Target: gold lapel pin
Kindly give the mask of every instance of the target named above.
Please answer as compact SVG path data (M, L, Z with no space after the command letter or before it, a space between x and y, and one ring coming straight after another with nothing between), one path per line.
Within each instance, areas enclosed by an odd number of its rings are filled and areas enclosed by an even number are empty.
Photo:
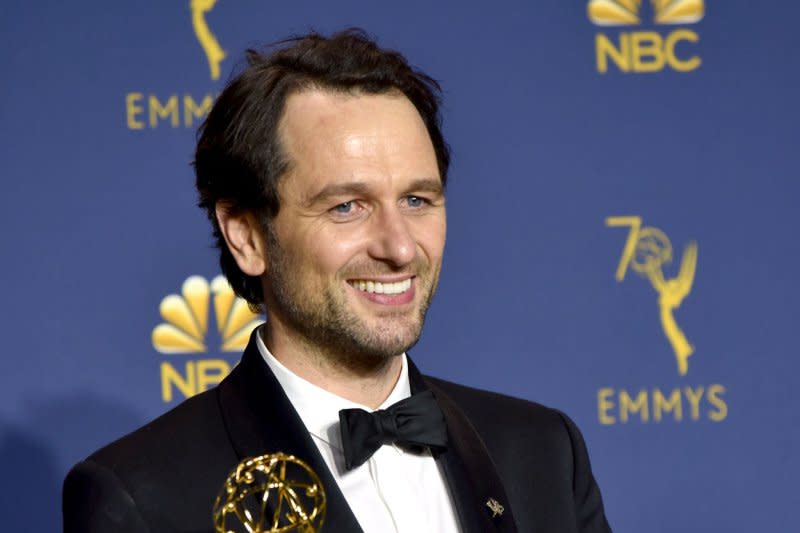
M486 505L492 512L492 517L494 518L503 514L504 508L498 501L493 498L489 498L486 503Z

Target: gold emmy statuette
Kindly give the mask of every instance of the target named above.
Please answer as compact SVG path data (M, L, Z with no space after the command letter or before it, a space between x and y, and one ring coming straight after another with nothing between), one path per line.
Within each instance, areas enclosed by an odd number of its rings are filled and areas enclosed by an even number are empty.
M676 322L673 312L680 307L683 301L691 292L697 267L698 247L696 242L690 242L685 248L681 261L680 271L675 278L665 278L662 266L671 262L673 257L673 249L669 239L663 231L654 227L642 227L641 216L616 216L606 218L606 225L611 227L630 226L630 230L616 274L616 280L623 281L628 265L641 276L649 280L658 295L658 303L663 331L673 348L678 366L678 373L683 376L688 373L688 358L693 354L695 349Z
M321 531L326 511L326 496L320 478L306 463L293 456L281 452L242 460L228 477L215 502L213 510L214 529L218 533L286 533L290 532L315 533Z

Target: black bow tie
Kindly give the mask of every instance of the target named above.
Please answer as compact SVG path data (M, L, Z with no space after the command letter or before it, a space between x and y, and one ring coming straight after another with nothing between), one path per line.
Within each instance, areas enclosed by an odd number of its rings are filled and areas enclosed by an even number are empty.
M346 468L350 470L363 464L384 444L395 444L405 449L416 452L429 448L434 451L444 451L447 445L447 434L444 416L435 399L432 392L428 390L400 401L384 410L378 410L371 413L361 409L343 409L339 413L342 441Z

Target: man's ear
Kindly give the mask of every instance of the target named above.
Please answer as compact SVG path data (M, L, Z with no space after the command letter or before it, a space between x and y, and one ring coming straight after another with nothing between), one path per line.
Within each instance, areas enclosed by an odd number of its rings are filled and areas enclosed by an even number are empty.
M235 212L223 202L217 202L215 209L216 218L229 250L243 273L256 277L260 276L267 270L266 253L266 244L261 230L261 226L252 213L248 211Z

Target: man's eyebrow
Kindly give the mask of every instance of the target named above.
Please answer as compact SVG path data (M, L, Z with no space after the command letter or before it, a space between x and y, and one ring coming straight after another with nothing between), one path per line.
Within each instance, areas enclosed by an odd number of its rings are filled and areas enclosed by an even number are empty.
M363 195L367 193L369 189L368 185L363 182L347 182L345 183L338 183L330 184L324 187L318 192L309 198L304 202L306 206L311 206L327 199L331 197L351 195Z
M426 192L438 194L443 194L444 190L441 179L437 178L421 178L413 181L406 189L409 192Z
M347 182L343 183L336 183L327 185L314 195L309 197L304 203L308 207L324 201L331 197L355 195L360 196L367 195L370 189L368 184L364 182ZM439 194L443 194L443 186L440 179L438 178L422 178L412 181L406 189L406 192L428 192Z

